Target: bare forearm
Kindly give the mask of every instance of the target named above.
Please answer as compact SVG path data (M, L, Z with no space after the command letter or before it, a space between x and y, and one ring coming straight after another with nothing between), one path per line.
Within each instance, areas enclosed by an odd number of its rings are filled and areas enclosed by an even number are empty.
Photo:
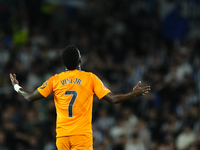
M113 102L114 104L123 102L134 97L136 97L136 95L134 91L131 92L123 94L115 94L113 95L113 99L114 101Z
M140 96L145 96L143 95L148 94L151 89L150 90L150 86L146 86L141 88L139 87L140 83L140 81L136 87L134 87L133 91L129 92L130 93L120 94L114 94L111 92L106 95L101 99L103 99L109 102L114 104L123 102L129 99Z
M106 95L103 99L109 102L114 104L123 102L134 97L137 97L137 93L136 93L133 91L128 93L122 94L116 94L110 93Z
M20 88L18 92L21 96L29 102L33 101L31 96L32 94L32 92L27 91L22 88Z
M22 88L20 88L18 93L29 102L35 101L40 99L43 98L45 98L38 92L37 88L34 92L30 92Z
M40 94L38 90L37 89L33 92L30 92L24 89L20 86L19 87L19 83L16 79L16 75L14 74L12 75L11 73L10 76L11 82L16 92L18 93L29 102L30 102L44 98L44 96Z

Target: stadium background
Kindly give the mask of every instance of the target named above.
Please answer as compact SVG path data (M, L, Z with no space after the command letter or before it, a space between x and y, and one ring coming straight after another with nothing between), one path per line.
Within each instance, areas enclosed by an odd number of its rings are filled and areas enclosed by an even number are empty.
M121 1L111 0L0 0L0 150L31 150L35 149L55 150L55 110L52 96L37 102L28 103L14 91L9 78L9 73L16 73L21 86L31 91L42 84L49 77L64 70L60 57L62 50L71 43L78 47L82 55L82 69L97 74L107 87L115 93L129 92L141 79L143 85L151 85L151 93L143 97L133 99L121 104L112 105L94 98L93 117L94 150L200 150L200 126L198 88L200 84L200 63L199 59L200 35L200 0L126 0Z

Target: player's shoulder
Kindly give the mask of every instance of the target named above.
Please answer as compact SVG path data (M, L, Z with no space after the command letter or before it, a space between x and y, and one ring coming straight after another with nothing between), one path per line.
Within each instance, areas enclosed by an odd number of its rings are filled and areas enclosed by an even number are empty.
M93 73L91 72L81 70L80 72L87 75L91 75Z
M60 72L62 73L55 74L51 77L54 79L57 79L61 77L59 76L61 76L66 72Z
M74 73L77 74L79 74L79 76L89 78L87 77L92 77L96 75L91 72L81 70L81 71L76 70ZM64 72L60 72L59 74L55 74L54 76L52 76L56 81L56 79L65 78L68 72L66 71L62 71Z
M94 73L86 71L80 71L81 73L82 74L89 77L93 77L96 76Z
M66 71L61 72L60 73L53 75L56 77L57 77L66 73Z

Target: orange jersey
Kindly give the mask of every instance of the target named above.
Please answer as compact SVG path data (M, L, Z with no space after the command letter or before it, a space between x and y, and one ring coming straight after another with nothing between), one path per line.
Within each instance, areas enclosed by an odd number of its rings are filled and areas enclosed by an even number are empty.
M56 108L57 116L56 127L57 137L73 135L81 135L81 134L85 135L92 134L92 129L91 125L92 115L93 95L96 94L99 99L100 99L110 92L103 84L97 76L92 73L83 71L75 70L64 72L54 75L41 86L37 90L46 98L50 93L54 92L54 100Z

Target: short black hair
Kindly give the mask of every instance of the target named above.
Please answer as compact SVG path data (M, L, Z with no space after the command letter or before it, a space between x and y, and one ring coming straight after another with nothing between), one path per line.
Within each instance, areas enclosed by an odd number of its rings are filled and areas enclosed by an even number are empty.
M77 68L79 64L79 53L77 48L73 45L70 45L66 47L62 54L62 60L65 66L68 70L73 70L77 69Z

